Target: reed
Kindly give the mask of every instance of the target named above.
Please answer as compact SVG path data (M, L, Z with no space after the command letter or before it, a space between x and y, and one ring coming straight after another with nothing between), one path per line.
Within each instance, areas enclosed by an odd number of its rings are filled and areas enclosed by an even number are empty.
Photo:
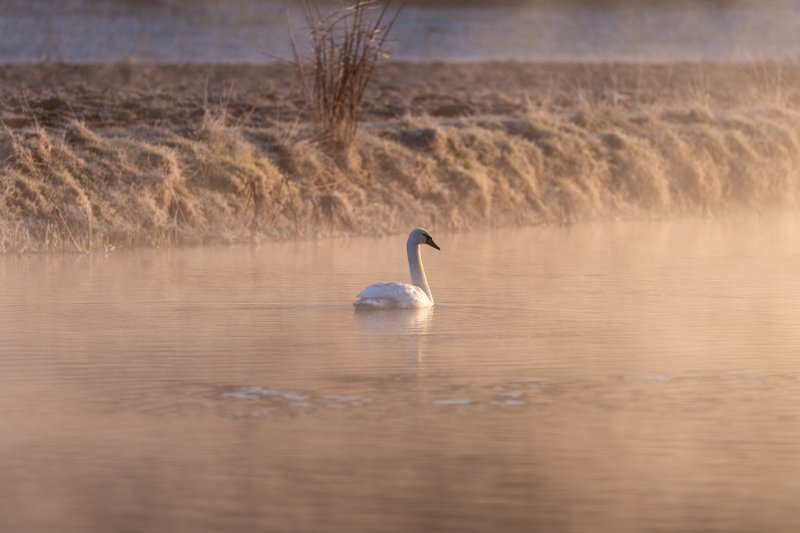
M306 0L303 4L309 39L310 58L303 57L292 32L292 47L306 102L311 112L317 129L324 137L348 147L355 138L366 90L377 64L389 55L384 45L399 13L399 8L390 13L388 3L381 4L372 0L340 4L340 8L330 12L323 12L318 3Z

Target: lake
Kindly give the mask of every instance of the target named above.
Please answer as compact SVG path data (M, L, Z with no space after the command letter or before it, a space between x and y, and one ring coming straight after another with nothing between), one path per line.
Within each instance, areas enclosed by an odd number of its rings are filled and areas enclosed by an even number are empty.
M443 251L423 250L435 309L355 313L350 303L361 288L378 280L408 281L403 236L208 248L0 258L0 465L0 530L34 532L170 531L174 532L331 531L797 531L800 527L797 503L800 494L800 215L765 215L739 218L589 223L574 226L432 234Z
M393 30L389 48L394 58L405 60L475 60L684 61L755 61L768 59L797 61L800 56L800 17L796 16L800 0L725 0L705 1L573 0L507 1L473 0L469 2L412 0L406 4ZM0 62L35 61L41 59L89 62L131 60L138 61L261 62L292 58L287 18L289 16L302 45L305 24L299 2L287 0L73 0L3 0L0 15Z

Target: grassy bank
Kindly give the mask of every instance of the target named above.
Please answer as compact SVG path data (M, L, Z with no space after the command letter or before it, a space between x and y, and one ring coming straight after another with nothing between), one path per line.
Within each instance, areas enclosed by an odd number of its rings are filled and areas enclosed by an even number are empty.
M313 135L290 69L279 66L28 65L0 67L3 76L2 115L5 126L0 142L0 252L94 250L136 245L159 246L176 243L237 242L330 235L397 233L417 225L448 229L567 222L599 218L680 216L797 205L800 177L800 71L782 64L734 65L608 65L488 63L455 65L390 64L381 70L366 103L365 121L353 149L343 151L319 141Z

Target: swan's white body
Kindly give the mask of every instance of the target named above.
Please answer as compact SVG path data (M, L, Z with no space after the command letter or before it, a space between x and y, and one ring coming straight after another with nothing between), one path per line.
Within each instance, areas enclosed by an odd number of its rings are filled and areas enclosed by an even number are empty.
M352 304L357 308L417 308L430 307L434 305L434 301L426 277L421 258L420 245L427 244L435 248L439 249L425 229L417 228L410 233L407 242L407 252L412 284L393 282L381 282L370 285L357 294L357 298Z
M357 294L357 299L354 303L354 306L364 308L368 307L375 308L419 308L432 306L433 302L423 290L418 286L404 283L394 282L378 282L367 287Z

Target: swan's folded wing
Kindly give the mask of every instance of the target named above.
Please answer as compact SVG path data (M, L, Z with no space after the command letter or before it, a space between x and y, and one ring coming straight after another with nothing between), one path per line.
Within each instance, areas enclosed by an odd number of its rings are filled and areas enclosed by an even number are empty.
M367 287L357 294L357 299L353 304L357 306L386 307L425 307L431 305L429 299L424 291L419 287L409 284L393 282L378 282Z

